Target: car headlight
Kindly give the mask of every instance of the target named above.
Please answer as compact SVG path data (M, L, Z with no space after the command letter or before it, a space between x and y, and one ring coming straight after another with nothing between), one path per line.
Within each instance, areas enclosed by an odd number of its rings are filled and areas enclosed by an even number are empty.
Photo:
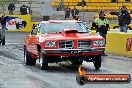
M105 46L105 40L100 40L100 46Z
M105 40L95 40L94 42L93 40L93 45L96 46L104 46L105 44Z
M45 42L45 47L56 47L56 42L54 41L55 42L52 41L48 41L50 42Z

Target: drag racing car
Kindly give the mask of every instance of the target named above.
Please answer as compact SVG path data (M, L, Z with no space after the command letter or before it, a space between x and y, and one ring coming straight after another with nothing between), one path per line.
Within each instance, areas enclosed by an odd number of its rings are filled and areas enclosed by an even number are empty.
M56 63L64 61L69 61L74 65L80 65L85 61L89 62L93 62L96 69L99 69L101 66L101 56L104 51L105 47L105 39L100 36L91 35L87 26L82 23L83 22L72 20L50 20L48 21L44 21L40 22L37 26L33 28L31 33L28 35L27 36L25 40L24 51L24 60L27 66L28 65L35 65L36 63L37 58L38 60L40 65L43 70L46 70L48 67L48 63Z

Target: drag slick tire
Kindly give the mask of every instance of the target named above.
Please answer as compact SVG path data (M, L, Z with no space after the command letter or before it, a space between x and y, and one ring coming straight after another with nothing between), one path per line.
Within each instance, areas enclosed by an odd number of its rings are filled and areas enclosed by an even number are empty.
M36 62L36 59L33 59L30 55L26 48L24 48L24 61L26 65L28 65L35 66Z
M44 55L42 51L40 54L40 59L39 57L40 61L40 65L42 70L46 70L48 67L48 58L45 56Z
M102 60L101 55L99 55L95 57L93 63L94 63L94 67L97 69L99 69L101 66L101 62Z

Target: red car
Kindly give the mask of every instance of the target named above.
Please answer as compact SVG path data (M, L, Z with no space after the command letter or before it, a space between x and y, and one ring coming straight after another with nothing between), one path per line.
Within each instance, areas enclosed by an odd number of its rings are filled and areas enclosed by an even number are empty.
M47 69L48 65L48 63L60 62L69 60L70 61L71 61L73 65L80 65L85 61L89 62L93 62L96 69L99 69L101 66L101 55L104 51L105 47L105 39L100 36L91 35L91 34L89 31L89 30L86 25L85 25L81 22L73 20L52 20L48 21L44 21L40 23L40 24L33 28L32 32L27 36L25 40L24 51L24 58L26 65L35 65L36 63L36 61L38 58L42 69L44 70Z

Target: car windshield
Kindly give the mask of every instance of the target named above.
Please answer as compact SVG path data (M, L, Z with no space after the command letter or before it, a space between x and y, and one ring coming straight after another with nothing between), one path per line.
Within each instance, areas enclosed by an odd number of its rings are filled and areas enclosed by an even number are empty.
M44 34L45 33L56 33L61 32L65 29L77 29L78 32L89 32L89 30L84 24L80 23L72 23L64 22L62 23L42 23L40 27L40 30L39 31Z

